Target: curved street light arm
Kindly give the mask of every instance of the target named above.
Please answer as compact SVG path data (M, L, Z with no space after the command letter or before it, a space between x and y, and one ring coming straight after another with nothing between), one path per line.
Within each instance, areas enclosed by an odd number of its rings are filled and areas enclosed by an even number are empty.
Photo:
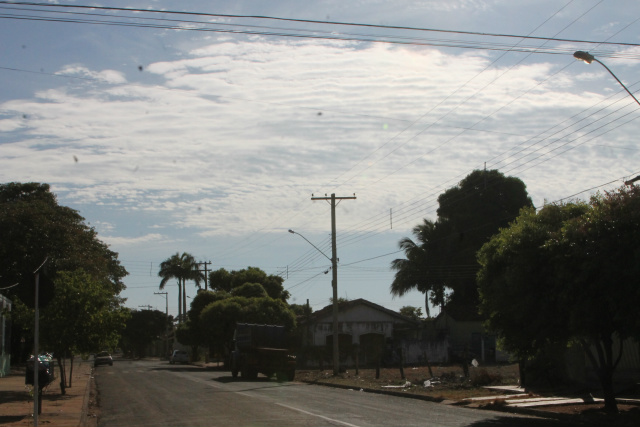
M301 237L317 250L320 253L331 262L333 262L331 258L330 258L325 254L317 247L305 237L301 234L296 232L291 229L289 229L288 232L290 233L299 235Z
M587 52L581 51L576 51L573 56L577 59L581 60L589 64L593 61L597 62L605 68L616 80L637 103L640 105L640 102L633 94L620 80L605 64Z

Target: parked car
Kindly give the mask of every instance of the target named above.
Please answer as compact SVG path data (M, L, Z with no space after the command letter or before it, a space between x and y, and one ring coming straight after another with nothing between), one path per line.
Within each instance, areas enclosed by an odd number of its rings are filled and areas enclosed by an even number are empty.
M188 363L189 361L189 357L187 352L183 350L174 350L172 354L171 355L169 360L171 364L178 363Z
M96 367L100 365L105 365L107 364L111 366L113 365L113 360L111 354L105 351L98 353L94 358L94 367Z

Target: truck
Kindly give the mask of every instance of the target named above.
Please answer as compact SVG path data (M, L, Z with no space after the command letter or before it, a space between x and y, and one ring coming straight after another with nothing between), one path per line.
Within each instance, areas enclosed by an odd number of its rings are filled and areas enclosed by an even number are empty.
M234 349L231 354L231 369L233 378L237 378L239 373L243 379L253 380L261 373L268 377L276 375L279 381L291 381L295 378L296 358L289 350L287 344L287 334L284 326L272 325L263 325L243 323L237 323L234 335Z

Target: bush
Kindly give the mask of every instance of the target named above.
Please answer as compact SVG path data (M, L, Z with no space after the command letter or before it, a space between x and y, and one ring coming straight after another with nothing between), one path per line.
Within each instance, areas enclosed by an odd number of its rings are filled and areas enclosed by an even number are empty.
M473 386L485 386L495 384L500 384L502 381L502 375L498 373L491 373L486 370L487 369L481 368L471 370L471 377L470 381Z

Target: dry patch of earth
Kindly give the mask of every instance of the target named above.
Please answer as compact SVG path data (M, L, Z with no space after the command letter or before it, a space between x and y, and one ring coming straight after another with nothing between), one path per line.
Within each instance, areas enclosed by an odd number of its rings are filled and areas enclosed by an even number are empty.
M404 379L399 368L391 368L380 369L378 375L375 369L349 369L334 377L332 370L297 370L296 380L312 383L372 392L386 392L445 403L465 405L469 403L468 399L482 397L488 398L484 403L473 405L477 407L498 410L509 410L504 391L490 389L485 386L506 385L518 386L519 378L518 368L516 364L469 367L469 376L465 377L461 366L432 366L431 371L426 367L404 367ZM631 404L618 404L620 414L611 415L604 412L602 403L586 403L580 404L537 406L533 412L539 415L572 420L580 424L616 426L622 427L631 426L635 427L640 426L640 406ZM522 393L521 399L536 399L542 395L534 393Z

